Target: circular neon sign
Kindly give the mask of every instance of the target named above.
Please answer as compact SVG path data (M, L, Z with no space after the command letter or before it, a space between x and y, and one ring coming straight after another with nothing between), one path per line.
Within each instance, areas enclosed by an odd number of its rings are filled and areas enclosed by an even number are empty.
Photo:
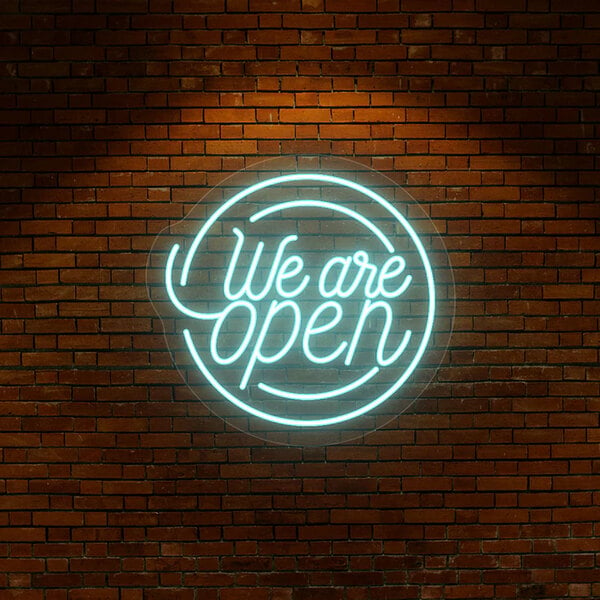
M303 354L314 367L332 362L344 356L344 364L349 367L356 352L365 320L371 312L381 309L387 316L376 354L377 363L352 382L325 391L308 393L280 389L263 381L256 383L259 389L275 397L293 402L316 401L347 395L359 389L376 375L381 368L393 365L406 349L412 336L412 330L406 328L400 344L388 358L384 357L384 346L394 317L390 301L401 297L411 285L414 276L406 273L406 258L396 253L393 242L371 220L352 209L337 203L315 199L302 199L275 203L252 214L247 221L252 224L293 209L314 208L329 210L355 221L377 239L390 255L381 267L371 264L366 250L357 250L352 255L331 257L325 263L318 278L318 290L323 301L310 316L302 336L300 330L304 320L300 303L303 292L312 278L303 272L304 260L297 254L284 255L300 239L296 233L282 237L269 269L267 285L258 293L252 291L252 272L247 278L243 287L236 294L231 291L234 269L246 242L244 232L235 226L231 230L237 239L222 291L227 304L219 310L208 312L191 309L180 300L175 290L173 268L181 246L174 244L169 254L165 272L165 282L169 298L181 313L195 320L214 323L210 339L209 354L215 364L222 366L233 364L248 354L239 389L246 390L256 363L273 364L283 359L301 336ZM417 349L408 365L385 391L358 408L331 417L301 419L277 415L256 408L223 385L195 345L189 328L184 329L183 334L188 350L199 370L224 398L251 415L282 425L312 427L332 425L356 418L372 410L390 397L406 382L420 361L431 335L435 316L435 289L433 272L421 240L405 217L379 194L358 183L340 177L316 173L297 173L266 179L237 193L217 210L200 229L187 253L179 279L179 286L186 287L198 249L216 223L234 206L261 190L295 182L326 183L351 189L375 202L388 213L408 235L417 250L426 276L427 302L427 316L424 330ZM326 356L317 356L310 348L310 338L334 328L340 321L344 313L342 302L364 283L365 302L351 340L342 341L333 352ZM238 309L249 312L248 327L237 349L228 357L221 356L218 350L219 335L227 318ZM263 354L263 346L274 317L283 310L293 316L293 326L282 348L272 355ZM278 299L272 299L263 325L258 327L255 303L265 301L274 286ZM256 272L265 243L259 240L249 270ZM314 327L320 316L333 311L334 318L320 327ZM284 281L299 278L301 282L284 290ZM356 271L350 284L344 288L351 266ZM395 279L397 284L385 285ZM249 350L254 337L254 348Z
M320 431L319 444L325 429L337 435L336 441L376 429L408 407L425 388L441 359L440 344L444 330L449 333L447 300L452 286L445 251L428 217L408 195L387 179L348 161L336 162L337 168L306 169L281 167L281 160L274 168L258 167L238 174L211 191L185 219L157 237L150 263L161 270L149 272L150 293L161 316L175 364L198 397L214 412L237 428L271 440L281 432Z

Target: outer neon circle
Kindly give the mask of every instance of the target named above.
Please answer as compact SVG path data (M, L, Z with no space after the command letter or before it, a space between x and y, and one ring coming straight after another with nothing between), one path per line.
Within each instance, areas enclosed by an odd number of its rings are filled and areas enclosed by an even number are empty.
M298 427L318 427L338 424L356 418L369 412L384 402L403 385L416 368L424 353L432 332L435 315L435 288L432 268L421 241L409 222L390 203L377 193L357 183L340 177L315 173L299 173L276 177L262 181L247 188L235 195L225 203L210 217L197 234L186 256L180 279L180 285L185 287L194 256L200 244L212 226L219 218L224 213L237 203L256 191L283 183L308 180L332 183L353 189L374 200L396 219L408 234L416 247L426 273L429 301L425 331L412 361L394 384L385 392L359 409L330 418L302 420L277 416L254 408L235 396L220 384L204 363L196 350L189 330L184 328L183 335L191 355L198 368L215 389L226 399L249 414L274 423ZM168 295L180 311L191 316L202 314L188 309L179 303L172 289L172 271L175 258L180 246L176 244L171 249L165 274Z

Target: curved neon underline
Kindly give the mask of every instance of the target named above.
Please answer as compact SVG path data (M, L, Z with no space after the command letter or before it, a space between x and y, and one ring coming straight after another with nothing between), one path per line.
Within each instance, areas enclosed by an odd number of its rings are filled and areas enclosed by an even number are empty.
M328 392L309 394L304 394L288 392L263 383L258 384L259 389L276 396L288 399L306 401L318 400L331 398L342 395L360 386L373 377L379 371L379 367L373 367L370 371L358 379L343 387Z
M235 405L250 414L268 421L284 425L296 426L317 427L337 424L361 415L365 412L362 408L336 417L323 419L303 420L278 417L254 408L241 401L222 386L212 375L200 357L192 341L189 329L183 329L183 335L191 355L194 361L202 373L218 392Z
M375 234L390 253L394 253L394 247L380 229L361 215L351 209L325 201L317 200L310 200L302 200L283 202L266 208L250 217L249 220L253 223L274 212L291 208L314 206L328 209L340 212L355 219Z

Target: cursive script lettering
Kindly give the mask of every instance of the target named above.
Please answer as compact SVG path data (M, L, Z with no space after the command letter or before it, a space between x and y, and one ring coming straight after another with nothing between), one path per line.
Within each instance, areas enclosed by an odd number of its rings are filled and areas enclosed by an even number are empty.
M284 255L299 240L297 235L289 235L281 239L270 264L265 264L264 241L258 241L246 272L235 278L240 269L239 260L246 244L245 233L234 227L232 231L236 240L223 285L223 296L229 303L220 311L213 313L202 313L185 307L176 296L171 281L174 256L170 258L167 268L167 289L172 302L185 314L199 320L214 320L210 341L210 353L213 360L219 365L230 365L240 362L243 374L238 388L246 390L257 364L276 364L287 355L300 338L303 356L312 364L329 364L343 357L343 363L347 366L352 364L360 344L367 321L373 314L383 314L385 320L379 335L375 357L378 366L388 366L397 361L407 348L412 333L410 329L405 330L399 345L390 351L387 347L395 313L387 300L400 297L409 288L413 276L405 273L407 261L400 255L389 256L380 268L371 262L367 251L359 250L350 255L329 257L319 273L317 290L323 300L306 319L298 302L312 279L304 270L304 261L299 254ZM341 301L351 297L359 299L361 294L363 299L358 318L348 339L340 341L335 349L327 354L318 354L313 342L318 336L335 330L344 317L344 308ZM237 347L228 355L224 355L220 347L221 334L233 312L247 315L246 330ZM259 323L256 303L263 301L270 293L273 298L263 321ZM285 333L272 331L273 323L278 318L289 326ZM256 281L259 269L267 275L261 290ZM243 280L237 291L233 291L233 282L238 279Z

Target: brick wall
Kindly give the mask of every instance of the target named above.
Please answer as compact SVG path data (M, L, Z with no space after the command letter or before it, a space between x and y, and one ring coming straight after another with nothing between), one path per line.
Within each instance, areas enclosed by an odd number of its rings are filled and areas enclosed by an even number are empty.
M600 597L599 315L600 305L598 170L600 3L590 0L2 0L0 24L1 281L0 378L0 597L4 600L336 600ZM154 236L170 221L184 217L203 189L261 157L317 153L356 159L396 179L427 209L446 242L456 277L456 320L447 360L423 398L387 428L350 444L320 448L275 447L226 427L192 396L174 367L145 288L145 264Z

